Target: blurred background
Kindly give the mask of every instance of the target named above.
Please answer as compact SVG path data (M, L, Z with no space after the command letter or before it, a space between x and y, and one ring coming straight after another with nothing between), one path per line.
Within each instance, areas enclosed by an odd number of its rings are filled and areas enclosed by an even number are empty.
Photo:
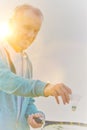
M57 83L62 82L64 83L71 88L76 95L80 95L81 97L78 103L78 100L77 103L77 110L74 112L72 111L71 106L72 103L68 105L63 105L60 98L61 105L58 105L53 97L46 98L42 97L36 98L36 103L38 108L44 112L45 112L47 121L48 120L65 121L74 121L83 122L87 123L87 111L86 113L87 107L87 75L87 1L85 0L3 0L1 1L0 2L0 22L6 21L10 16L14 8L18 5L26 3L31 4L37 7L42 11L44 16L44 20L42 26L42 27L36 39L29 49L28 48L30 58L32 62L33 66L33 78L36 79L40 79L44 81L48 81L53 83Z

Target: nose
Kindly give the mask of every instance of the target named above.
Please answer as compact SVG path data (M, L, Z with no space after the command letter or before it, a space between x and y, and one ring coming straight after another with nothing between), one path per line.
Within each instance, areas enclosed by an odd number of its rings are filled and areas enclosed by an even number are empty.
M28 31L30 30L26 31L25 31L22 36L23 39L27 39L33 41L34 38L36 37L37 31L33 30Z

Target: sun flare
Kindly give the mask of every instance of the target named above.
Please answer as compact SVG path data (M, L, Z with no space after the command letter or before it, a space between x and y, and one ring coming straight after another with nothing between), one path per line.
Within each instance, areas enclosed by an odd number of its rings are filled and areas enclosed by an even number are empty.
M10 30L8 24L9 23L3 22L5 23L0 23L0 39L4 39L10 34Z

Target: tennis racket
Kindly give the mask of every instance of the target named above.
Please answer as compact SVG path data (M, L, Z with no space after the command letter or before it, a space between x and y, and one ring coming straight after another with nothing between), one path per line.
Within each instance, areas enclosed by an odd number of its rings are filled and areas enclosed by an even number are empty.
M87 130L87 124L86 123L74 122L58 121L46 121L44 126L43 129L44 130Z

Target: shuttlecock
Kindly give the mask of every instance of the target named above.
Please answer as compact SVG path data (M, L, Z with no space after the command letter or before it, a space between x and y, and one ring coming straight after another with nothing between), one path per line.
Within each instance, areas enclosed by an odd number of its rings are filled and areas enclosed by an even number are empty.
M77 94L73 94L70 96L72 108L72 111L76 111L78 104L81 98L81 95Z

